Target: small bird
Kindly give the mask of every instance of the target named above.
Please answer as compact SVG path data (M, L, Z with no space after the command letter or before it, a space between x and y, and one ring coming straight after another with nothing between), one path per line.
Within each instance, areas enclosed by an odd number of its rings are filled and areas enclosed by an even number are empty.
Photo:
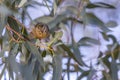
M49 31L48 25L40 22L41 23L37 23L33 28L30 34L33 35L31 36L37 39L41 39L39 40L43 39L48 38L50 34Z

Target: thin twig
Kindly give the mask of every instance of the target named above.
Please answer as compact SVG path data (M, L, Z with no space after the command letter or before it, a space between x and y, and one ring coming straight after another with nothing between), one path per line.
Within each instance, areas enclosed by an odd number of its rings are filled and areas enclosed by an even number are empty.
M48 5L46 0L44 0L45 4L47 7L50 13L50 9Z

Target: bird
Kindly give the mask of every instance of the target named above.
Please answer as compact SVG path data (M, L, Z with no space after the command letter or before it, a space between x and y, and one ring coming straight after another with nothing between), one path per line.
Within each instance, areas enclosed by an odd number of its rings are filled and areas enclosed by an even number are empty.
M31 32L29 33L31 34L33 38L37 39L41 39L39 40L44 39L45 39L49 37L50 34L48 25L44 23L40 22L38 23L33 27Z

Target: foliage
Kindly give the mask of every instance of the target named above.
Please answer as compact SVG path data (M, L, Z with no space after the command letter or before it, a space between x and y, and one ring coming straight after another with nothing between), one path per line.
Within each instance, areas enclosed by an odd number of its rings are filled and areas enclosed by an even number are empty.
M79 5L70 5L62 6L61 8L61 4L66 0L55 0L53 1L49 0L45 0L41 3L38 2L33 0L0 0L0 54L1 62L0 66L1 66L0 80L3 78L14 80L43 80L46 78L44 77L47 73L52 74L51 80L63 80L65 75L67 74L67 79L70 80L70 74L73 73L77 73L77 80L80 80L85 77L88 80L97 80L96 73L101 72L102 76L101 80L118 80L118 74L120 62L119 60L120 58L119 47L120 47L119 43L113 35L109 35L108 32L113 31L109 28L117 26L117 24L115 21L111 21L106 24L101 20L93 13L92 13L86 10L89 9L96 9L100 8L111 9L115 9L115 7L109 4L101 2L93 3L92 3L88 0L72 0L76 3L79 3ZM99 31L98 31L102 36L104 40L108 41L112 40L112 44L107 45L108 51L105 52L99 51L99 55L97 59L97 63L96 66L102 65L103 70L99 70L95 69L91 61L91 65L87 65L85 61L83 60L85 56L83 56L84 51L83 53L80 49L82 47L91 47L94 45L101 45L101 41L88 37L85 36L82 38L77 42L75 40L73 36L74 28L75 23L76 24L84 25L84 30L88 24L98 27ZM50 31L50 39L48 42L42 43L38 40L29 41L24 37L28 37L29 35L25 26L25 20L26 20L30 19L31 21L30 25L31 24L33 23L42 22L46 23L49 27ZM50 11L50 14L46 16L41 16L32 21L32 19L27 10L29 8L35 8L36 6L37 5L46 8ZM71 42L69 43L64 43L61 39L64 34L65 33L61 30L67 31L67 27L69 31L70 29L70 38ZM63 63L63 60L67 58L67 62L62 67ZM52 60L51 62L47 56L51 56ZM6 72L9 76L10 77L6 77ZM43 59L47 58L47 61ZM69 68L73 66L73 69ZM68 27L65 26L70 26ZM74 62L71 61L73 60Z

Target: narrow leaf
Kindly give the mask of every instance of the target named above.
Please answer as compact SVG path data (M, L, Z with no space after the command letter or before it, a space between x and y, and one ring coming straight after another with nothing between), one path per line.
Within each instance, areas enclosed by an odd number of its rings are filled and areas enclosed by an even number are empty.
M48 41L47 45L50 46L54 43L58 41L60 38L61 40L61 38L63 34L63 33L64 32L60 31L55 33L55 37L49 42Z
M92 13L86 13L86 14L85 18L86 16L85 20L86 24L89 24L94 25L98 27L104 32L106 32L106 33L111 31L112 30L108 29L102 21Z
M82 56L80 52L79 48L75 42L74 42L72 47L74 54L73 54L77 60L81 63L83 64L81 65L87 66L82 59Z
M22 78L23 76L23 80L35 80L35 75L33 75L33 67L35 63L36 62L31 62L27 64L19 64L19 67L18 65Z
M110 21L104 25L111 28L117 27L118 23L117 25L117 22L113 21Z
M56 54L53 58L53 79L51 80L61 80L62 70L62 55L60 54Z
M21 1L18 6L19 8L23 6L27 1L28 0L21 0Z
M53 17L47 16L41 16L43 17L39 17L34 20L32 20L34 21L30 23L39 22L48 23L54 19ZM49 26L49 25L48 24L48 26Z
M57 10L57 4L55 0L54 2L54 8L53 6L54 10L54 16Z
M38 60L39 61L41 66L43 70L45 70L45 66L43 60L43 59L37 48L38 47L36 47L29 42L25 42L25 44L24 44L29 51L34 55L35 55L35 56Z
M96 2L95 4L108 7L109 8L114 9L116 8L112 5L106 3L100 2Z
M116 8L112 5L100 2L96 2L98 3L91 3L86 6L86 7L91 9L92 8L105 8L114 9Z
M110 75L104 71L102 71L103 74L105 78L105 80L112 80Z
M85 37L81 38L78 42L79 47L80 46L84 44L91 44L100 45L100 44L99 40L94 39L89 37Z
M92 80L94 75L95 75L96 70L92 69L91 69L87 78L87 80Z
M85 65L86 66L81 59L81 58L80 54L75 55L75 54L71 52L71 51L66 45L63 44L59 46L61 47L61 48L66 51L69 56L75 60L78 64L82 66ZM78 55L78 56L77 57L77 55Z
M111 66L111 74L112 80L118 80L118 70L117 65L114 59L112 59Z
M9 16L8 19L8 23L11 28L17 32L21 31L19 30L19 26L16 20L14 19L12 18L14 17Z
M101 33L103 38L108 41L109 39L107 34L103 32L99 32Z

